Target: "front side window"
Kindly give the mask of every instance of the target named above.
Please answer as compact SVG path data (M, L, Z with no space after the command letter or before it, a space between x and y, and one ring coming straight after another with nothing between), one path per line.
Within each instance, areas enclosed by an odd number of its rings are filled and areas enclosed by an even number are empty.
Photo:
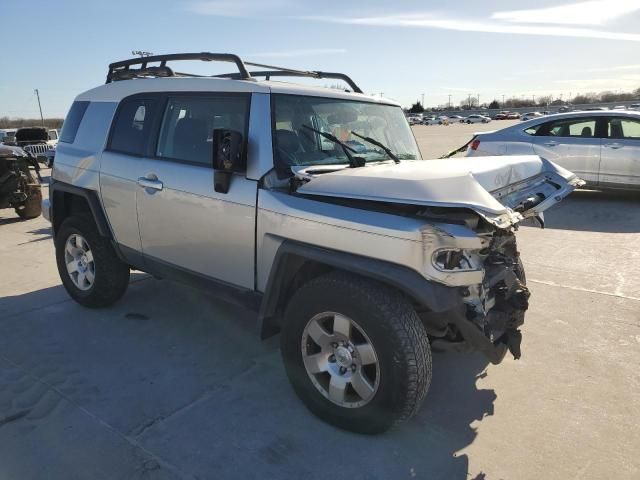
M190 96L170 98L167 105L160 133L156 154L159 157L201 165L212 166L212 150L213 130L218 129L229 129L241 132L246 140L246 133L249 105L249 97L245 95L228 95L216 97Z
M578 118L579 119L559 120L548 125L548 129L547 136L564 137L581 137L592 138L595 136L596 126L596 119L592 119Z
M50 130L49 133L49 139L52 140L56 140L58 139L57 132L54 130Z
M147 141L150 135L157 109L158 99L151 99L137 98L122 101L120 105L113 126L109 148L112 150L133 155L143 155Z
M421 159L420 153L402 109L396 106L331 98L314 97L280 94L273 94L274 124L273 136L276 167L281 168L296 166L339 164L348 164L348 158L341 146L319 134L318 131L331 134L356 152L351 154L364 158L366 162L385 161L390 160L389 155L381 148L360 137L368 137L386 146L398 159Z
M613 118L609 120L608 127L608 137L616 139L629 139L640 140L640 120L623 118Z

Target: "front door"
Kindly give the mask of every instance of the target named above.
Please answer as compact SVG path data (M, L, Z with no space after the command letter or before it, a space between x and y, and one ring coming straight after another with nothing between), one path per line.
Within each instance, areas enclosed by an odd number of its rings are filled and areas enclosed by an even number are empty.
M601 151L601 140L597 135L597 118L590 118L580 117L553 121L542 125L535 135L532 140L535 153L541 157L551 161L571 171L591 184L597 184Z
M138 180L139 190L137 201L142 249L147 262L159 262L191 272L220 280L229 284L254 289L255 209L257 182L246 178L244 174L233 175L227 194L215 193L212 144L212 133L217 127L241 131L246 140L250 98L249 94L172 95L167 99L154 151L142 160L143 172Z
M640 187L640 119L620 116L608 119L607 132L607 137L603 139L602 158L600 168L599 183L604 186L631 187L636 188Z

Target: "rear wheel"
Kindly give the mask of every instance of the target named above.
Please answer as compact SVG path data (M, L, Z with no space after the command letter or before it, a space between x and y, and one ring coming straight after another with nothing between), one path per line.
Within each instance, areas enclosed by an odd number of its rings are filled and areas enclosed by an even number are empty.
M287 373L295 391L308 408L320 418L338 427L361 433L380 433L414 415L420 406L429 388L431 377L431 353L426 331L410 302L400 293L375 282L348 274L332 273L310 281L296 292L287 306L281 341L281 350Z
M56 236L56 257L59 274L65 289L74 300L87 307L103 307L110 306L123 296L128 286L129 278L129 266L120 260L109 240L99 234L95 225L91 219L79 216L73 216L66 219L62 224Z
M26 190L28 196L24 204L15 208L16 213L23 219L32 219L41 215L41 210L42 194L40 185L29 185Z

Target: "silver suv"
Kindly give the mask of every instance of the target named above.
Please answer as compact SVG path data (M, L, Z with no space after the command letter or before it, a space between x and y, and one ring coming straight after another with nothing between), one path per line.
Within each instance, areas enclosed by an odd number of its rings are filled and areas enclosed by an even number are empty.
M423 160L401 107L392 101L366 95L344 74L284 69L245 62L233 54L196 53L132 59L110 65L106 84L78 95L67 116L58 144L46 214L53 226L58 267L63 284L72 298L88 307L107 307L123 297L131 268L192 284L256 310L263 338L280 332L282 357L295 392L315 415L342 428L365 433L381 432L413 415L421 405L431 381L431 348L481 351L492 363L500 363L508 349L518 359L522 325L529 295L515 240L516 224L528 216L541 220L542 211L561 200L582 182L574 174L536 156ZM175 72L167 62L193 60L232 62L238 71L212 77ZM317 88L272 80L280 76L344 79L348 90ZM263 69L249 72L246 65Z

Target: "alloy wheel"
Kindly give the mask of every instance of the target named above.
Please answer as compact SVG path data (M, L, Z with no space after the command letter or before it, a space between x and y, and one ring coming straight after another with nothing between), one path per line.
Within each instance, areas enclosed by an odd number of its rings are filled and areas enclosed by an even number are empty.
M356 322L344 315L333 312L324 312L313 317L303 330L301 347L303 361L307 374L318 391L334 404L348 408L356 408L364 406L373 399L380 383L380 371L378 358L372 343L364 331Z
M77 288L83 291L87 291L93 286L95 279L95 265L92 252L88 243L84 237L78 234L71 234L68 238L65 244L65 262L70 279Z

